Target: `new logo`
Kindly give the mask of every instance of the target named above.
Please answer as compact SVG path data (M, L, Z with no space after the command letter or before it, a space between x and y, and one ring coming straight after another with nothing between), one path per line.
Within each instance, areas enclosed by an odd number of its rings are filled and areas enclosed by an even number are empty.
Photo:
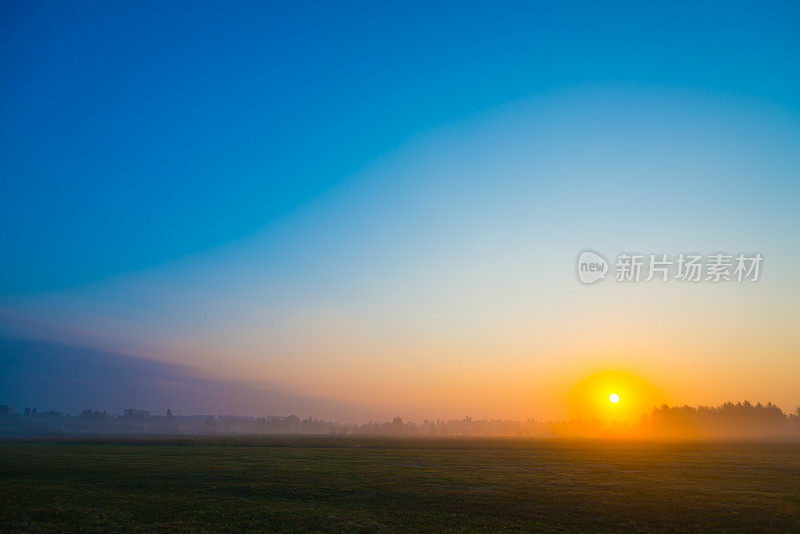
M609 269L609 265L606 259L594 251L589 250L585 250L579 254L577 261L577 276L581 283L586 284L592 284L605 278Z

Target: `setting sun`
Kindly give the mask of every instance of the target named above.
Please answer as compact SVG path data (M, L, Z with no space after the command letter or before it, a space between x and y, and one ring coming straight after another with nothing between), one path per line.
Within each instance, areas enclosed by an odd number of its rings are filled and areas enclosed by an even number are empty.
M666 402L666 398L659 389L640 377L623 371L603 371L589 375L574 386L568 396L570 417L588 420L598 420L607 422L632 423L637 421L644 415L649 413L653 408Z

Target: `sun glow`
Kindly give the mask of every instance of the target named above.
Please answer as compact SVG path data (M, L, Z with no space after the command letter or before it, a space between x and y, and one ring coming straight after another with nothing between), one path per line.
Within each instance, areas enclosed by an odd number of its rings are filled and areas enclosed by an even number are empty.
M634 423L641 419L642 415L649 414L654 407L664 404L667 400L660 390L638 376L620 371L605 371L588 376L575 385L568 397L570 417L586 420L598 420L607 422Z

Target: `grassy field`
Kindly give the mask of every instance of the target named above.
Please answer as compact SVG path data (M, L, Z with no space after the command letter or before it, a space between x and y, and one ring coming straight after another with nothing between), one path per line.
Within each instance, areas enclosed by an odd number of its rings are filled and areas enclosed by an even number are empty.
M393 440L357 438L285 438L126 440L0 443L0 530L327 530L408 531L491 530L800 532L800 445L615 443L505 440Z

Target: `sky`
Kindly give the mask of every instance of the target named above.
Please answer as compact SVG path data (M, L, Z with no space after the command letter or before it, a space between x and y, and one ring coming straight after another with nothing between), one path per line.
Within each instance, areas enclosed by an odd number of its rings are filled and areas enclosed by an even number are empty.
M224 384L209 400L183 403L186 412L232 411L253 416L295 410L333 418L561 417L590 415L570 401L576 388L598 373L625 373L646 384L647 398L674 404L715 404L730 400L771 401L790 411L800 402L798 242L800 185L800 9L795 3L611 3L292 3L5 2L0 9L0 251L0 334L4 356L38 374L48 353L86 349L92 358L139 358ZM575 257L587 247L612 260L620 253L762 253L764 267L757 283L578 283ZM9 403L73 407L71 392L19 379L16 371L3 374ZM86 379L80 399L102 410L135 402ZM289 396L235 397L233 383ZM164 412L163 396L134 401Z

